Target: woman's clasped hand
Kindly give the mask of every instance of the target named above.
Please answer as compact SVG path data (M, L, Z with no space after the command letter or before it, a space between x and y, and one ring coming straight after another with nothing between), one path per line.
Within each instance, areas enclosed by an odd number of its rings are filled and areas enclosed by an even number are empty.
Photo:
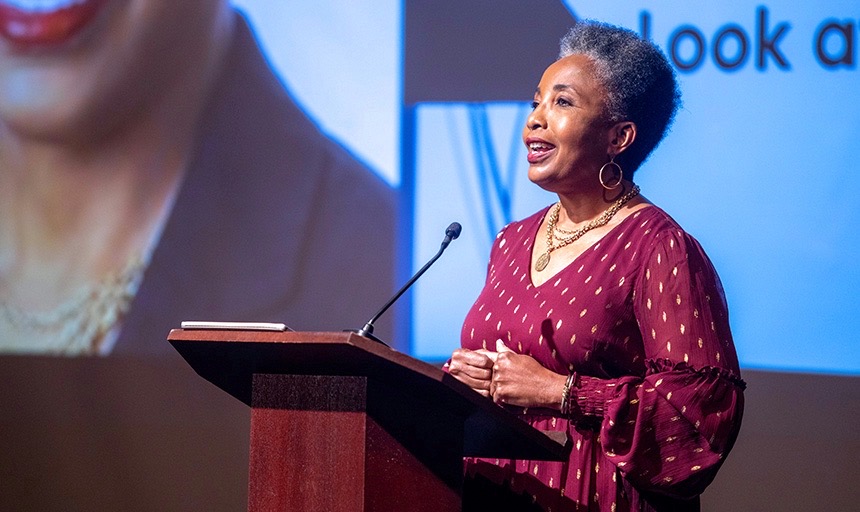
M448 368L448 372L482 395L490 397L497 403L526 407L559 407L563 388L566 378L547 369L532 357L518 353L506 346L502 340L496 340L495 352L485 349L472 350L461 348L454 351Z

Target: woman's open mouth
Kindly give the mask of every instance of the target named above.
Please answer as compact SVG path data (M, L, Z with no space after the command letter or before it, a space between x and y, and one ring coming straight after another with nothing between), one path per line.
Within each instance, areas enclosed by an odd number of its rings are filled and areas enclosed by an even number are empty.
M527 141L528 153L527 158L529 163L532 164L537 163L547 158L552 153L556 146L544 141L535 139L530 139Z

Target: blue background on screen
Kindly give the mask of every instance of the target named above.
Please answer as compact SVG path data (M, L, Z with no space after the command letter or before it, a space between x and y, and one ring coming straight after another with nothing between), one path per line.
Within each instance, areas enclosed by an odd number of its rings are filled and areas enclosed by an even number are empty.
M854 336L860 293L860 208L856 199L854 158L860 151L860 73L857 63L860 40L860 6L855 2L825 0L812 5L801 1L729 2L711 5L652 2L569 2L567 7L579 17L597 18L639 31L645 24L652 39L683 66L699 61L693 69L678 71L684 102L672 132L636 175L644 195L664 209L701 242L721 275L728 300L736 345L743 367L860 375L860 347ZM411 244L411 269L418 269L437 249L446 226L455 219L464 225L463 235L412 292L411 352L422 359L445 359L459 343L460 324L483 283L491 240L505 222L524 217L555 200L527 181L525 154L519 135L531 98L506 102L418 103L413 110L414 140L402 142L403 98L404 4L391 0L351 2L348 7L334 0L290 3L237 0L248 12L274 66L316 121L403 193L412 195ZM405 170L401 158L407 144L414 143L415 165Z

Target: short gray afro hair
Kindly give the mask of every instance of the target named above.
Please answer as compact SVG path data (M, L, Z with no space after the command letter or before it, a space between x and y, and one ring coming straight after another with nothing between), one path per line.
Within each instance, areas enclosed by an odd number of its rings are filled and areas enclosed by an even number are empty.
M590 58L594 65L596 77L607 92L606 114L608 122L631 121L637 125L637 138L631 146L618 156L618 161L629 175L635 172L662 140L668 132L681 102L679 89L674 71L664 54L657 46L630 30L593 20L579 20L561 40L559 59L576 54L580 54Z

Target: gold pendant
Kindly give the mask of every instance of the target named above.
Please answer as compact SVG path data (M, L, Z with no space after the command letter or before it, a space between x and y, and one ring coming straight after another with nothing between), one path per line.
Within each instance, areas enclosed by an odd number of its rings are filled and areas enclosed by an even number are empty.
M539 272L544 270L547 266L550 260L550 253L551 252L547 251L540 256L537 260L535 264L535 270Z

